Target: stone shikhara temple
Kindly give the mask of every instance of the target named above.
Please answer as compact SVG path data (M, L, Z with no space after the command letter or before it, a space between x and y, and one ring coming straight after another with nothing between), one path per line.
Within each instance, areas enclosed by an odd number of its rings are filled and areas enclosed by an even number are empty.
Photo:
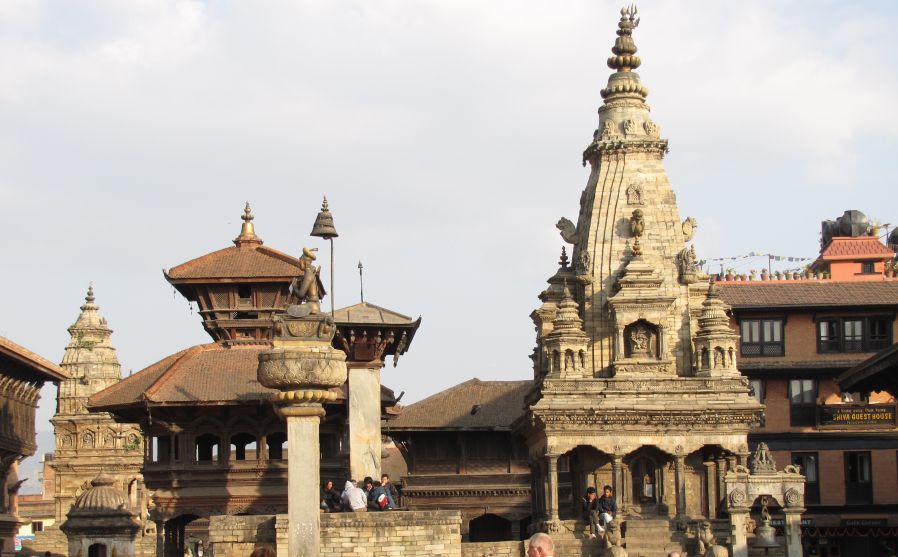
M668 146L648 107L633 34L639 23L635 8L622 9L597 128L582 157L591 170L574 220L563 218L556 224L566 245L532 316L536 331L532 376L518 382L469 381L403 409L381 381L381 368L407 351L422 321L369 303L339 309L320 323L335 330L319 337L346 357L346 382L318 396L322 418L317 438L321 479L379 477L384 438L391 439L406 462L402 512L321 514L320 555L347 555L363 548L370 555L523 555L522 539L534 531L548 531L559 543L559 554L659 557L674 549L693 555L753 554L800 556L806 481L816 485L817 468L807 478L794 460L778 463L765 443L749 443L749 435L766 420L762 394L739 369L746 341L782 348L783 325L763 310L752 318L772 332L737 335L730 301L741 286L719 286L698 268L694 245L697 220L681 215L663 165ZM166 270L165 279L196 305L211 342L173 354L122 380L108 330L89 291L62 366L72 375L62 386L57 417L57 519L67 523L38 537L37 549L64 553L86 547L87 557L106 557L104 548L115 548L118 556L246 555L257 546L272 546L280 557L301 555L287 544L294 532L288 519L288 426L270 403L290 397L260 384L259 358L286 336L299 346L300 332L284 333L286 309L310 303L316 315L324 289L311 250L297 258L269 247L257 236L248 204L235 244ZM613 486L620 511L618 523L602 540L590 539L578 505L586 487ZM297 281L317 292L312 300L297 295ZM877 261L895 251L883 247Z

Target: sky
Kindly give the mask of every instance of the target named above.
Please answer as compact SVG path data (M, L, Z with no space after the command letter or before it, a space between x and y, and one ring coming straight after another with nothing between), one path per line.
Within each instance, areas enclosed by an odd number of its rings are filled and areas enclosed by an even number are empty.
M126 375L188 346L209 341L197 315L163 278L161 270L232 244L246 200L252 204L257 232L268 245L298 256L303 245L328 251L325 242L307 235L326 194L340 236L334 241L337 307L359 302L358 262L363 261L365 300L423 320L408 354L383 372L383 382L410 403L472 377L497 380L530 378L534 331L529 316L557 263L562 241L554 225L562 215L575 221L588 172L580 158L596 127L620 5L612 1L335 1L3 0L0 7L0 203L3 223L0 289L8 294L0 318L0 334L58 363L91 280ZM695 242L699 259L740 256L752 252L811 258L817 254L820 222L856 208L882 223L898 223L894 194L898 139L898 6L894 2L803 1L693 2L665 0L639 3L640 26L634 33L653 117L671 148L664 161L682 213L699 221ZM56 390L47 386L38 411L38 431L49 432ZM767 257L726 262L742 272L767 266ZM52 451L52 437L43 434L39 451Z

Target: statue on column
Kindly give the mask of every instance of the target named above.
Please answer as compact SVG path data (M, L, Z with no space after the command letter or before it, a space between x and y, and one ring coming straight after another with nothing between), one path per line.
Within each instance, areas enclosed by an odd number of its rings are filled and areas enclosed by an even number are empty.
M299 261L302 275L294 279L290 286L289 293L298 299L299 305L290 306L287 313L293 317L303 317L307 315L314 315L320 313L320 294L318 284L318 274L321 268L312 264L317 258L314 252L316 248L303 248L303 254Z

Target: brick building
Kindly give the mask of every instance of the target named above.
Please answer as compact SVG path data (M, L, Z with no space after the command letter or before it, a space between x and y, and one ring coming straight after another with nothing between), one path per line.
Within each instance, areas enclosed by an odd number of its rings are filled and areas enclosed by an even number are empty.
M853 555L891 555L898 541L898 426L895 397L887 390L841 389L835 378L894 343L898 308L898 280L894 280L891 264L896 252L879 240L861 212L849 211L834 221L825 221L820 255L807 273L772 276L762 275L762 280L739 280L735 277L721 277L720 296L732 307L731 325L740 333L739 370L749 378L755 398L765 405L765 420L749 434L750 445L766 442L779 464L798 464L807 478L803 532L807 554L827 557Z

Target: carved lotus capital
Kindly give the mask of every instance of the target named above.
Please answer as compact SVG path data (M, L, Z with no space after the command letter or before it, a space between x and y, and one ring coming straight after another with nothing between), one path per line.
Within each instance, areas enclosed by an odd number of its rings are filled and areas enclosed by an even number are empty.
M347 379L346 357L344 353L326 345L311 345L307 346L291 346L277 347L259 354L258 379L263 386L284 391L292 391L311 388L327 388L341 386Z

